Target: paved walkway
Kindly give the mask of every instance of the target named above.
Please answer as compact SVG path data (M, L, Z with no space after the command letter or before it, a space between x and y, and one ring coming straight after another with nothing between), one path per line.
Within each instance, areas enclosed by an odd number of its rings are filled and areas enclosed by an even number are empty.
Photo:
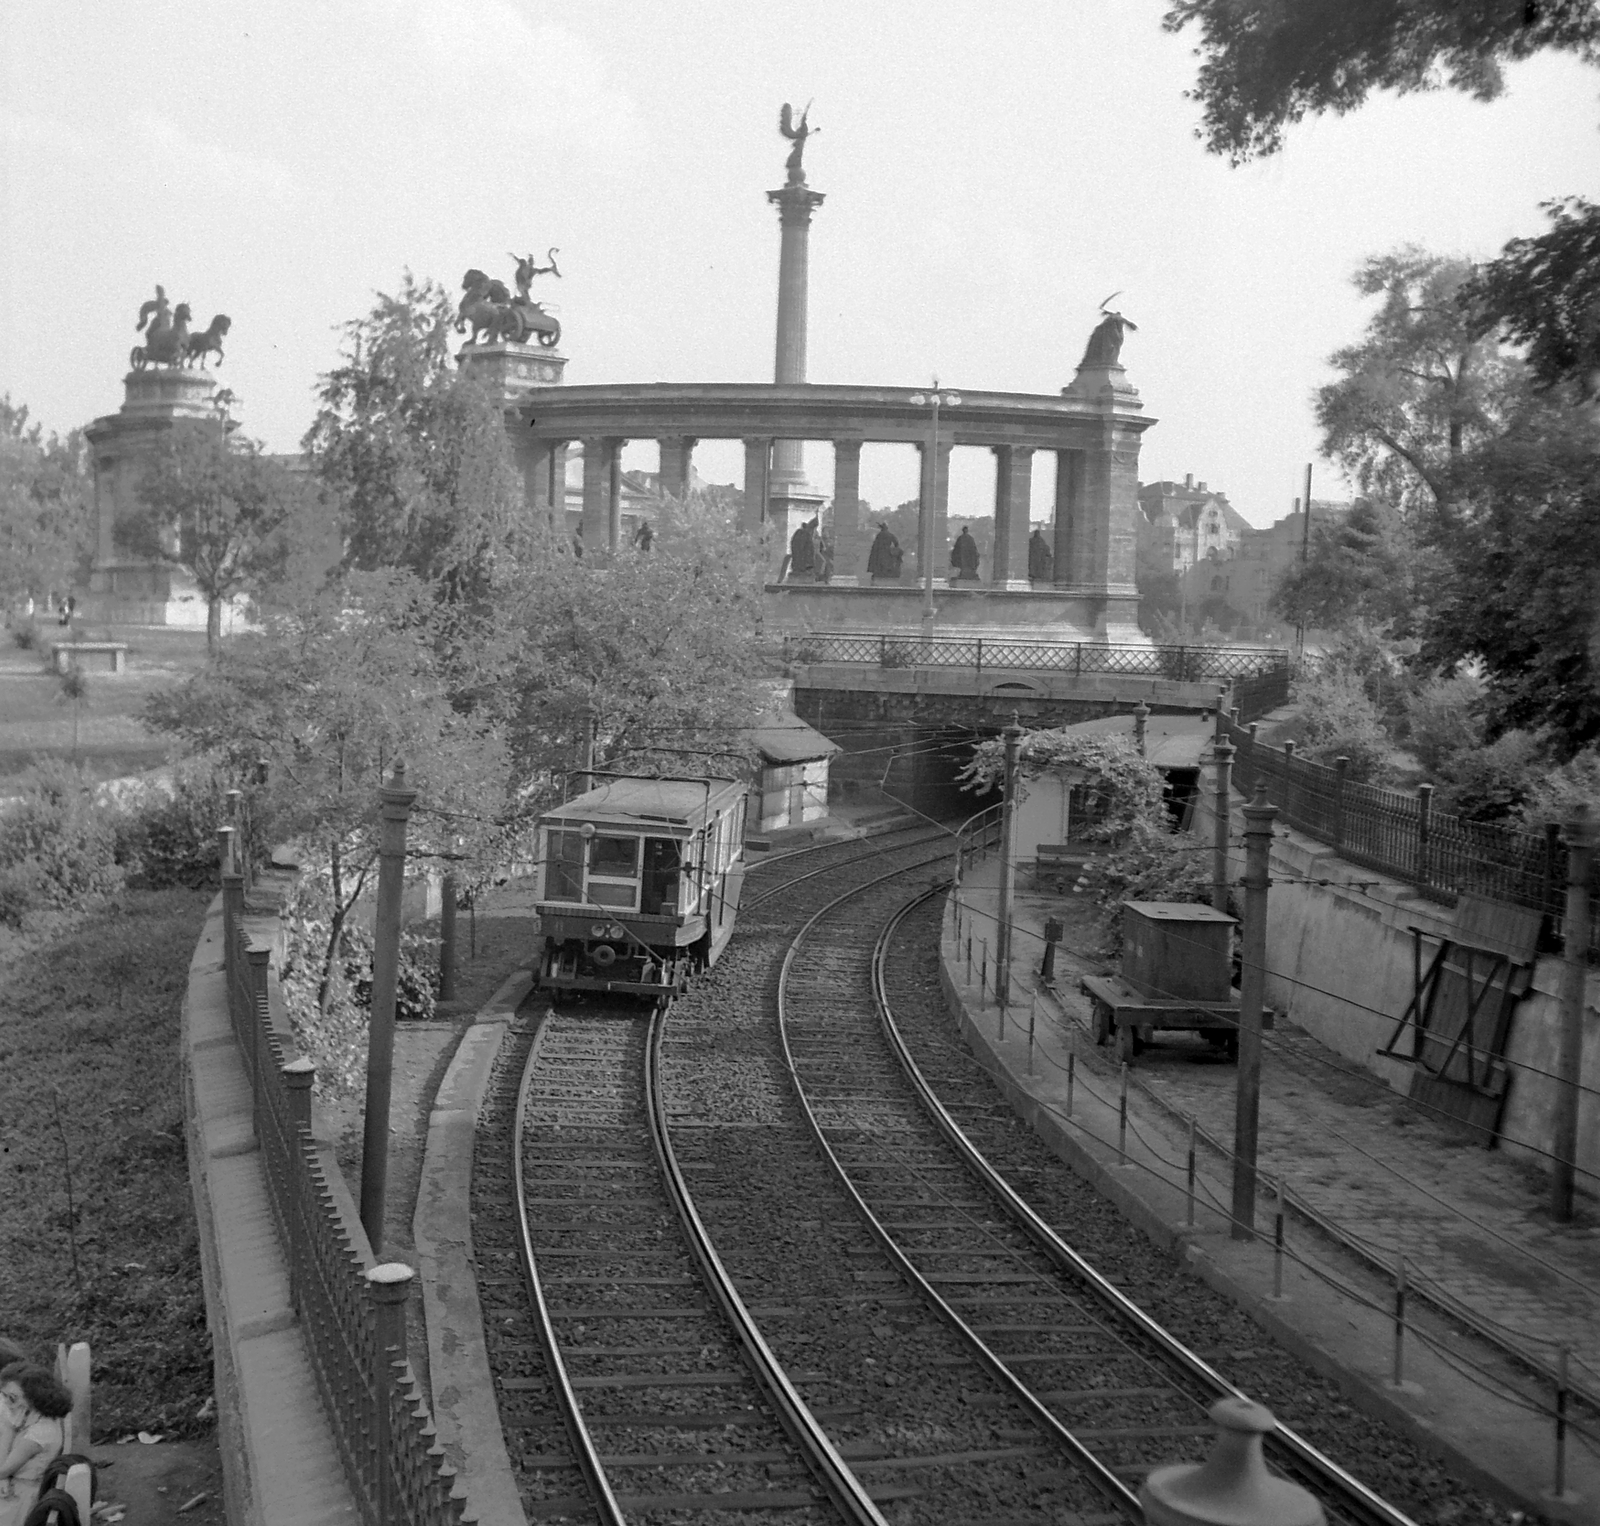
M1184 1253L1202 1274L1237 1297L1268 1327L1319 1366L1338 1371L1363 1401L1425 1444L1446 1450L1460 1470L1527 1509L1561 1521L1600 1521L1600 1427L1593 1413L1574 1407L1597 1440L1568 1438L1565 1499L1553 1500L1553 1386L1507 1355L1508 1345L1548 1372L1565 1344L1575 1382L1600 1393L1600 1216L1586 1200L1575 1224L1557 1225L1547 1216L1543 1175L1440 1125L1287 1021L1265 1038L1258 1162L1264 1178L1283 1180L1289 1202L1282 1298L1274 1298L1271 1244L1234 1242L1227 1219L1236 1071L1189 1035L1165 1034L1130 1067L1126 1153L1118 1150L1121 1076L1109 1046L1097 1049L1088 1035L1089 1004L1077 989L1081 974L1108 972L1109 962L1081 955L1093 910L1084 900L1030 891L1026 869L1018 878L1012 1002L1005 1027L982 979L982 941L992 946L999 866L994 857L969 869L961 894L960 941L954 903L945 916L945 977L978 1054L1055 1147L1096 1178L1143 1227ZM1411 1287L1402 1386L1392 1385L1394 1267L1402 1252ZM1037 980L1044 919L1054 914L1068 923L1050 990ZM1197 1176L1192 1229L1185 1182L1189 1116L1197 1122ZM1436 1306L1455 1309L1477 1330L1503 1338L1500 1346L1467 1335ZM1256 1220L1270 1235L1275 1206L1264 1183ZM966 937L976 952L969 980Z

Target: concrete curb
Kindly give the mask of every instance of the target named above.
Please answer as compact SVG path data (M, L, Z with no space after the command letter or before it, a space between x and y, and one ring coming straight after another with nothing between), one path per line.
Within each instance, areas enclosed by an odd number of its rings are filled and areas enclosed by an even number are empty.
M517 1007L532 988L532 971L522 969L506 979L465 1030L433 1102L412 1229L427 1333L433 1416L438 1438L478 1520L498 1526L517 1526L526 1520L505 1442L484 1334L471 1226L470 1197L475 1130L494 1060Z
M1203 1245L1205 1235L1184 1225L1185 1197L1175 1186L1116 1164L1114 1149L1080 1135L1020 1082L992 1033L972 1014L945 954L954 945L952 909L948 900L941 935L939 972L946 1003L972 1053L1016 1112L1055 1154L1117 1207L1118 1211L1159 1246L1180 1257L1203 1281L1252 1316L1286 1349L1339 1387L1355 1406L1387 1424L1483 1492L1531 1513L1535 1519L1581 1524L1594 1519L1589 1502L1571 1503L1517 1487L1489 1463L1507 1442L1502 1434L1457 1438L1438 1429L1426 1415L1415 1413L1384 1381L1383 1373L1339 1350L1338 1332L1324 1315L1332 1306L1325 1291L1307 1277L1299 1288L1288 1285L1301 1280L1293 1271L1285 1288L1292 1296L1280 1306L1269 1297L1268 1252L1229 1248L1226 1239ZM1548 1445L1542 1433L1527 1440L1540 1451ZM1418 1351L1411 1360L1420 1369L1427 1356Z
M180 1045L184 1075L185 1133L213 1358L225 1500L231 1526L349 1526L361 1519L320 1404L300 1323L290 1303L288 1269L271 1210L254 1127L251 1088L231 1030L224 968L221 895L211 905L194 955L181 1016Z

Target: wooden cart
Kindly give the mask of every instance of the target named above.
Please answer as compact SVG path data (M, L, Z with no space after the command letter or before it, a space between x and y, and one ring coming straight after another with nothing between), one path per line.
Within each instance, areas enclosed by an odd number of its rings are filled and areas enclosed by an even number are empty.
M1116 976L1089 976L1082 979L1080 987L1092 1005L1092 1035L1097 1045L1114 1036L1117 1059L1131 1064L1156 1030L1185 1030L1203 1033L1208 1043L1225 1050L1232 1059L1237 1057L1239 1009L1237 990L1226 1002L1206 1004L1151 998ZM1264 1027L1270 1027L1269 1014L1264 1014Z
M1198 903L1123 902L1123 954L1120 974L1083 977L1081 988L1092 1004L1092 1032L1097 1045L1115 1036L1117 1058L1130 1064L1157 1030L1200 1032L1213 1045L1237 1057L1240 997L1230 978L1234 919ZM1270 1027L1270 1018L1264 1013L1264 1027Z

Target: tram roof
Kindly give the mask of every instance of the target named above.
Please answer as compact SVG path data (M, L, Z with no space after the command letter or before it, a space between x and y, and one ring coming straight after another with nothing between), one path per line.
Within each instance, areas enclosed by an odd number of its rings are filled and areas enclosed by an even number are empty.
M744 787L737 781L722 779L662 779L627 777L610 780L543 814L543 822L592 821L637 826L655 824L683 827L698 827L720 806L739 795Z

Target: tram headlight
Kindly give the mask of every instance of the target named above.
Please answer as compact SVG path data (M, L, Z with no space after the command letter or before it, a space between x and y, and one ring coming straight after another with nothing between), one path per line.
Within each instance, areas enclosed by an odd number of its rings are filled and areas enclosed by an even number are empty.
M614 940L620 940L626 938L626 930L621 924L613 923L606 928L605 936Z
M599 939L608 936L608 925L602 922L598 922L590 925L589 934L592 939Z

